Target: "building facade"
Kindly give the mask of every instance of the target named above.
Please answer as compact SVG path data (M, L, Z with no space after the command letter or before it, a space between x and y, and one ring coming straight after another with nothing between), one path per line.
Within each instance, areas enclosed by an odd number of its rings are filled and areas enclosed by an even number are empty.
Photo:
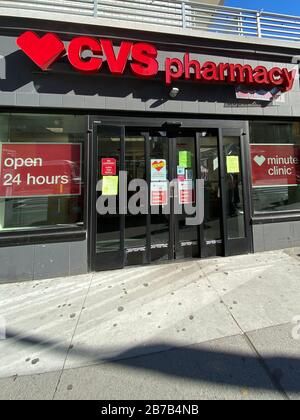
M17 1L0 4L0 131L1 165L0 205L0 282L49 278L186 258L208 258L300 246L300 94L297 41L300 22L298 18L278 16L272 18L294 28L288 41L278 29L263 34L263 18L259 13L228 8L187 1L80 1L52 2L48 0L33 8L31 1L21 10ZM200 202L199 213L205 213L198 223L187 224L187 209L178 215L175 204L196 206ZM140 212L127 211L133 202ZM111 204L110 211L105 213L106 202Z

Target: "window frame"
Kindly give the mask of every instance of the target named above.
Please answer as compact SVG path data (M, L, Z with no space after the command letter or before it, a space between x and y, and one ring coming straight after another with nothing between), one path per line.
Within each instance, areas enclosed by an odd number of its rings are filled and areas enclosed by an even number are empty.
M268 223L274 223L287 222L300 221L300 208L297 210L275 211L267 211L263 213L257 213L255 212L253 196L253 190L255 189L253 186L253 178L251 156L251 144L255 144L251 140L251 132L250 127L251 123L259 122L264 123L293 123L297 122L300 124L299 119L282 119L278 120L278 118L274 119L271 118L267 119L249 119L248 122L247 132L248 144L248 156L249 174L250 196L250 201L252 224L256 225Z
M82 174L84 195L83 200L83 221L82 226L78 225L77 228L74 224L69 226L47 226L39 228L29 229L27 228L14 230L0 231L0 248L13 246L42 244L68 242L81 241L86 240L88 228L88 204L89 190L90 168L89 162L90 156L90 136L88 128L88 114L85 112L56 109L47 110L27 108L9 109L2 108L0 114L20 114L57 115L84 116L84 130L83 134L84 140L82 144L82 150L84 158L82 164Z

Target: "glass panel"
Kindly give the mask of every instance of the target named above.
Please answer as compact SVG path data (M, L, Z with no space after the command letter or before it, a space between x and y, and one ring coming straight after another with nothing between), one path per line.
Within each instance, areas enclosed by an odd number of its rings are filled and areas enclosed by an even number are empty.
M195 196L195 184L197 173L196 167L195 148L195 137L177 137L177 147L176 151L177 157L176 165L179 170L179 173L184 173L184 175L177 174L180 183L180 177L184 176L185 180L192 181L192 185L193 191L192 193L194 202ZM183 215L178 215L179 233L179 242L184 244L186 242L190 243L192 242L194 243L198 241L198 231L197 226L186 226L186 217L191 217L183 213Z
M227 216L228 238L230 239L245 238L245 225L244 202L242 167L240 140L240 137L228 137L224 136L224 153L226 161L226 178L227 200Z
M272 212L287 212L300 210L300 122L250 122L250 129L251 155L252 159L259 158L256 162L252 162L253 187L252 191L254 210L256 214L260 214ZM266 186L256 186L256 181L258 175ZM281 162L280 159L275 163L274 158L284 158ZM272 174L276 174L270 176L268 172L270 169ZM263 161L258 161L263 158L267 160ZM263 148L259 147L261 144Z
M85 188L84 161L85 149L84 145L85 137L85 117L73 115L19 114L0 114L1 191L0 204L0 231L8 231L24 229L35 229L53 227L76 226L83 226L83 221Z
M139 179L146 180L146 171L145 148L145 137L139 133L134 133L126 130L125 147L125 166L128 176L128 184L133 180ZM146 232L147 216L144 214L133 215L129 213L126 217L125 246L126 249L135 248L141 248L146 246ZM128 202L136 192L132 192L128 191ZM137 205L138 207L141 203L139 201Z
M214 245L223 241L222 240L220 220L222 212L221 203L221 192L220 187L219 166L218 138L214 136L209 135L206 137L201 138L201 151L200 155L201 159L201 170L202 178L205 182L204 197L205 214L204 221L204 239L207 245Z
M170 216L162 214L162 205L159 208L159 214L151 214L151 228L152 248L159 248L159 246L164 245L168 248L169 242L169 222ZM169 138L163 133L154 133L154 135L150 136L150 159L161 160L166 160L168 164L169 152ZM168 175L169 167L167 163L167 177Z
M119 251L121 247L120 234L119 198L119 195L108 198L116 202L116 214L97 215L97 237L96 242L97 252L106 251ZM115 172L117 177L120 169L121 130L119 127L115 127L103 126L98 129L98 180L103 180L102 165L102 159L115 159L116 163L116 169Z

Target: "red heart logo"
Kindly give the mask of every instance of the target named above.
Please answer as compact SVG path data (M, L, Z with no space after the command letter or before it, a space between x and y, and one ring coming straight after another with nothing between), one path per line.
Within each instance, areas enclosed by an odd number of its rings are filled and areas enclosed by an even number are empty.
M38 35L31 31L27 31L18 38L16 42L17 44L30 59L39 67L43 70L47 70L58 58L65 50L65 47L63 43L56 35L49 33L40 38Z
M157 170L159 173L165 166L165 162L163 161L156 161L152 163L153 168Z

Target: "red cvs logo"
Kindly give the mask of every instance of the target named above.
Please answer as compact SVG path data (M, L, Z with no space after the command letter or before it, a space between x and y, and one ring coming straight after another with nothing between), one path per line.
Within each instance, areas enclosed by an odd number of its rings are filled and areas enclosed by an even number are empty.
M16 40L17 44L26 55L40 68L45 71L65 52L65 48L64 44L56 35L49 33L41 37L40 37L32 31L28 31L23 34Z
M103 39L97 39L85 36L73 38L70 42L66 51L64 44L56 35L49 33L41 37L31 31L27 31L16 40L17 44L30 59L42 70L47 70L65 51L72 67L83 73L92 73L100 71L105 61L110 73L116 75L123 75L129 61L129 68L133 74L142 77L151 77L157 74L159 70L159 65L156 59L158 54L157 50L153 45L141 42L137 43L122 41L120 45L117 53L111 40Z

